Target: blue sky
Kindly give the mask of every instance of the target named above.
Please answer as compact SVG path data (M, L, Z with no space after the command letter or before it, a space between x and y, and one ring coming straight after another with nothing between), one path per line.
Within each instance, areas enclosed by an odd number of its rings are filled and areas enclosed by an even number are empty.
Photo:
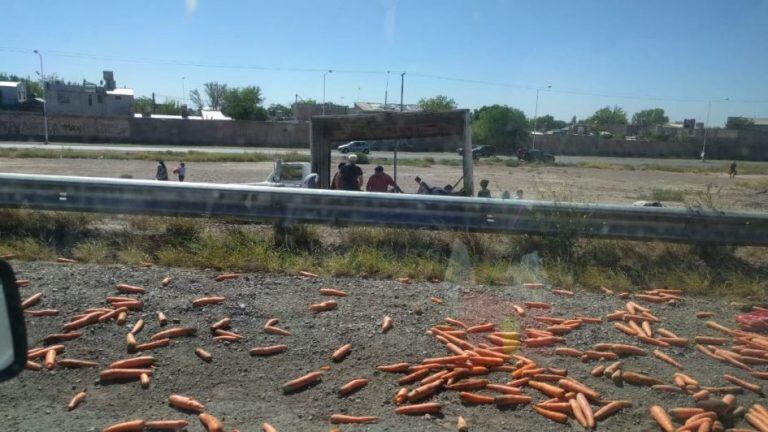
M533 115L537 87L551 85L553 89L541 93L539 112L568 120L574 115L584 118L601 106L619 104L630 114L643 108L664 107L672 120L694 117L703 121L709 99L731 98L712 105L711 124L722 124L728 115L768 117L768 1L748 0L720 1L651 1L373 0L259 1L255 0L35 1L4 1L0 71L33 76L39 61L30 51L38 48L45 56L46 73L54 72L64 79L99 81L102 69L114 70L118 84L135 88L138 95L158 94L159 99L182 97L182 89L202 88L202 83L213 80L236 86L260 85L268 103L292 103L294 95L321 100L323 88L322 70L334 69L327 77L326 100L349 105L355 100L384 101L386 71L390 69L389 101L399 101L400 71L406 71L405 103L441 93L456 99L460 107L474 108L487 104L508 104Z

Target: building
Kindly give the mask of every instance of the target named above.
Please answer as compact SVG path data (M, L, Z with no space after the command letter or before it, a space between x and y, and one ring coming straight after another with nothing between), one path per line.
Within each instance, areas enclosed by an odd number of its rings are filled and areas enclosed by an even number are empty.
M752 121L752 125L749 129L753 130L764 131L768 131L768 118L748 117L728 117L726 125L740 118L747 119Z
M349 114L349 107L342 105L338 105L328 102L325 105L325 110L323 110L323 104L303 103L297 103L293 104L293 111L295 120L300 121L309 121L312 116L321 115L345 115Z
M133 116L134 90L127 88L117 88L112 71L103 71L103 80L100 86L84 80L82 84L65 83L61 81L46 81L45 96L48 113L55 115L111 116Z
M355 102L352 113L363 113L386 112L400 112L400 104L388 104L373 102ZM421 111L418 105L414 104L403 104L403 112L416 112Z
M26 87L23 82L7 81L0 81L0 107L7 109L13 109L26 102L27 98L26 91Z

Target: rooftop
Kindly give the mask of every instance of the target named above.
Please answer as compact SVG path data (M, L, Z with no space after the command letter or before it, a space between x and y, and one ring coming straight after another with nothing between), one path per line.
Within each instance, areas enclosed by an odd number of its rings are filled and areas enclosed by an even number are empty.
M354 110L355 109L362 111L400 111L400 104L386 104L375 102L355 102ZM403 111L409 112L413 112L420 111L419 105L414 104L404 104Z
M22 82L12 81L0 81L0 87L17 87Z
M134 95L134 91L133 89L125 88L117 88L115 89L106 91L106 94L111 95L128 96L132 96Z

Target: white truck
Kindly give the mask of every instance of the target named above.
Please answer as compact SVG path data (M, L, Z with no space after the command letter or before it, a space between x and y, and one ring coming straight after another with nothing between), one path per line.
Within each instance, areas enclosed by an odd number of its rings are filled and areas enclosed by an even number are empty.
M257 183L248 183L252 185L278 187L305 188L313 188L317 187L317 174L311 172L311 167L309 162L284 162L281 160L276 160L273 172L269 175L265 181Z

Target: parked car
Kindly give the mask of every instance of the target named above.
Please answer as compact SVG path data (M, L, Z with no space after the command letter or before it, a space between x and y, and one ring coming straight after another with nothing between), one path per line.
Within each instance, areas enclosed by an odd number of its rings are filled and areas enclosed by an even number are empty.
M555 163L555 156L548 152L537 149L526 149L520 148L517 153L518 159L525 162L532 162Z
M351 141L351 142L338 146L337 149L342 153L347 153L351 152L356 153L363 153L367 154L370 152L370 148L369 144L365 141Z
M495 146L483 145L481 146L476 146L472 148L472 155L473 159L477 159L481 157L489 157L495 155ZM458 152L459 156L464 154L464 149L459 147Z

